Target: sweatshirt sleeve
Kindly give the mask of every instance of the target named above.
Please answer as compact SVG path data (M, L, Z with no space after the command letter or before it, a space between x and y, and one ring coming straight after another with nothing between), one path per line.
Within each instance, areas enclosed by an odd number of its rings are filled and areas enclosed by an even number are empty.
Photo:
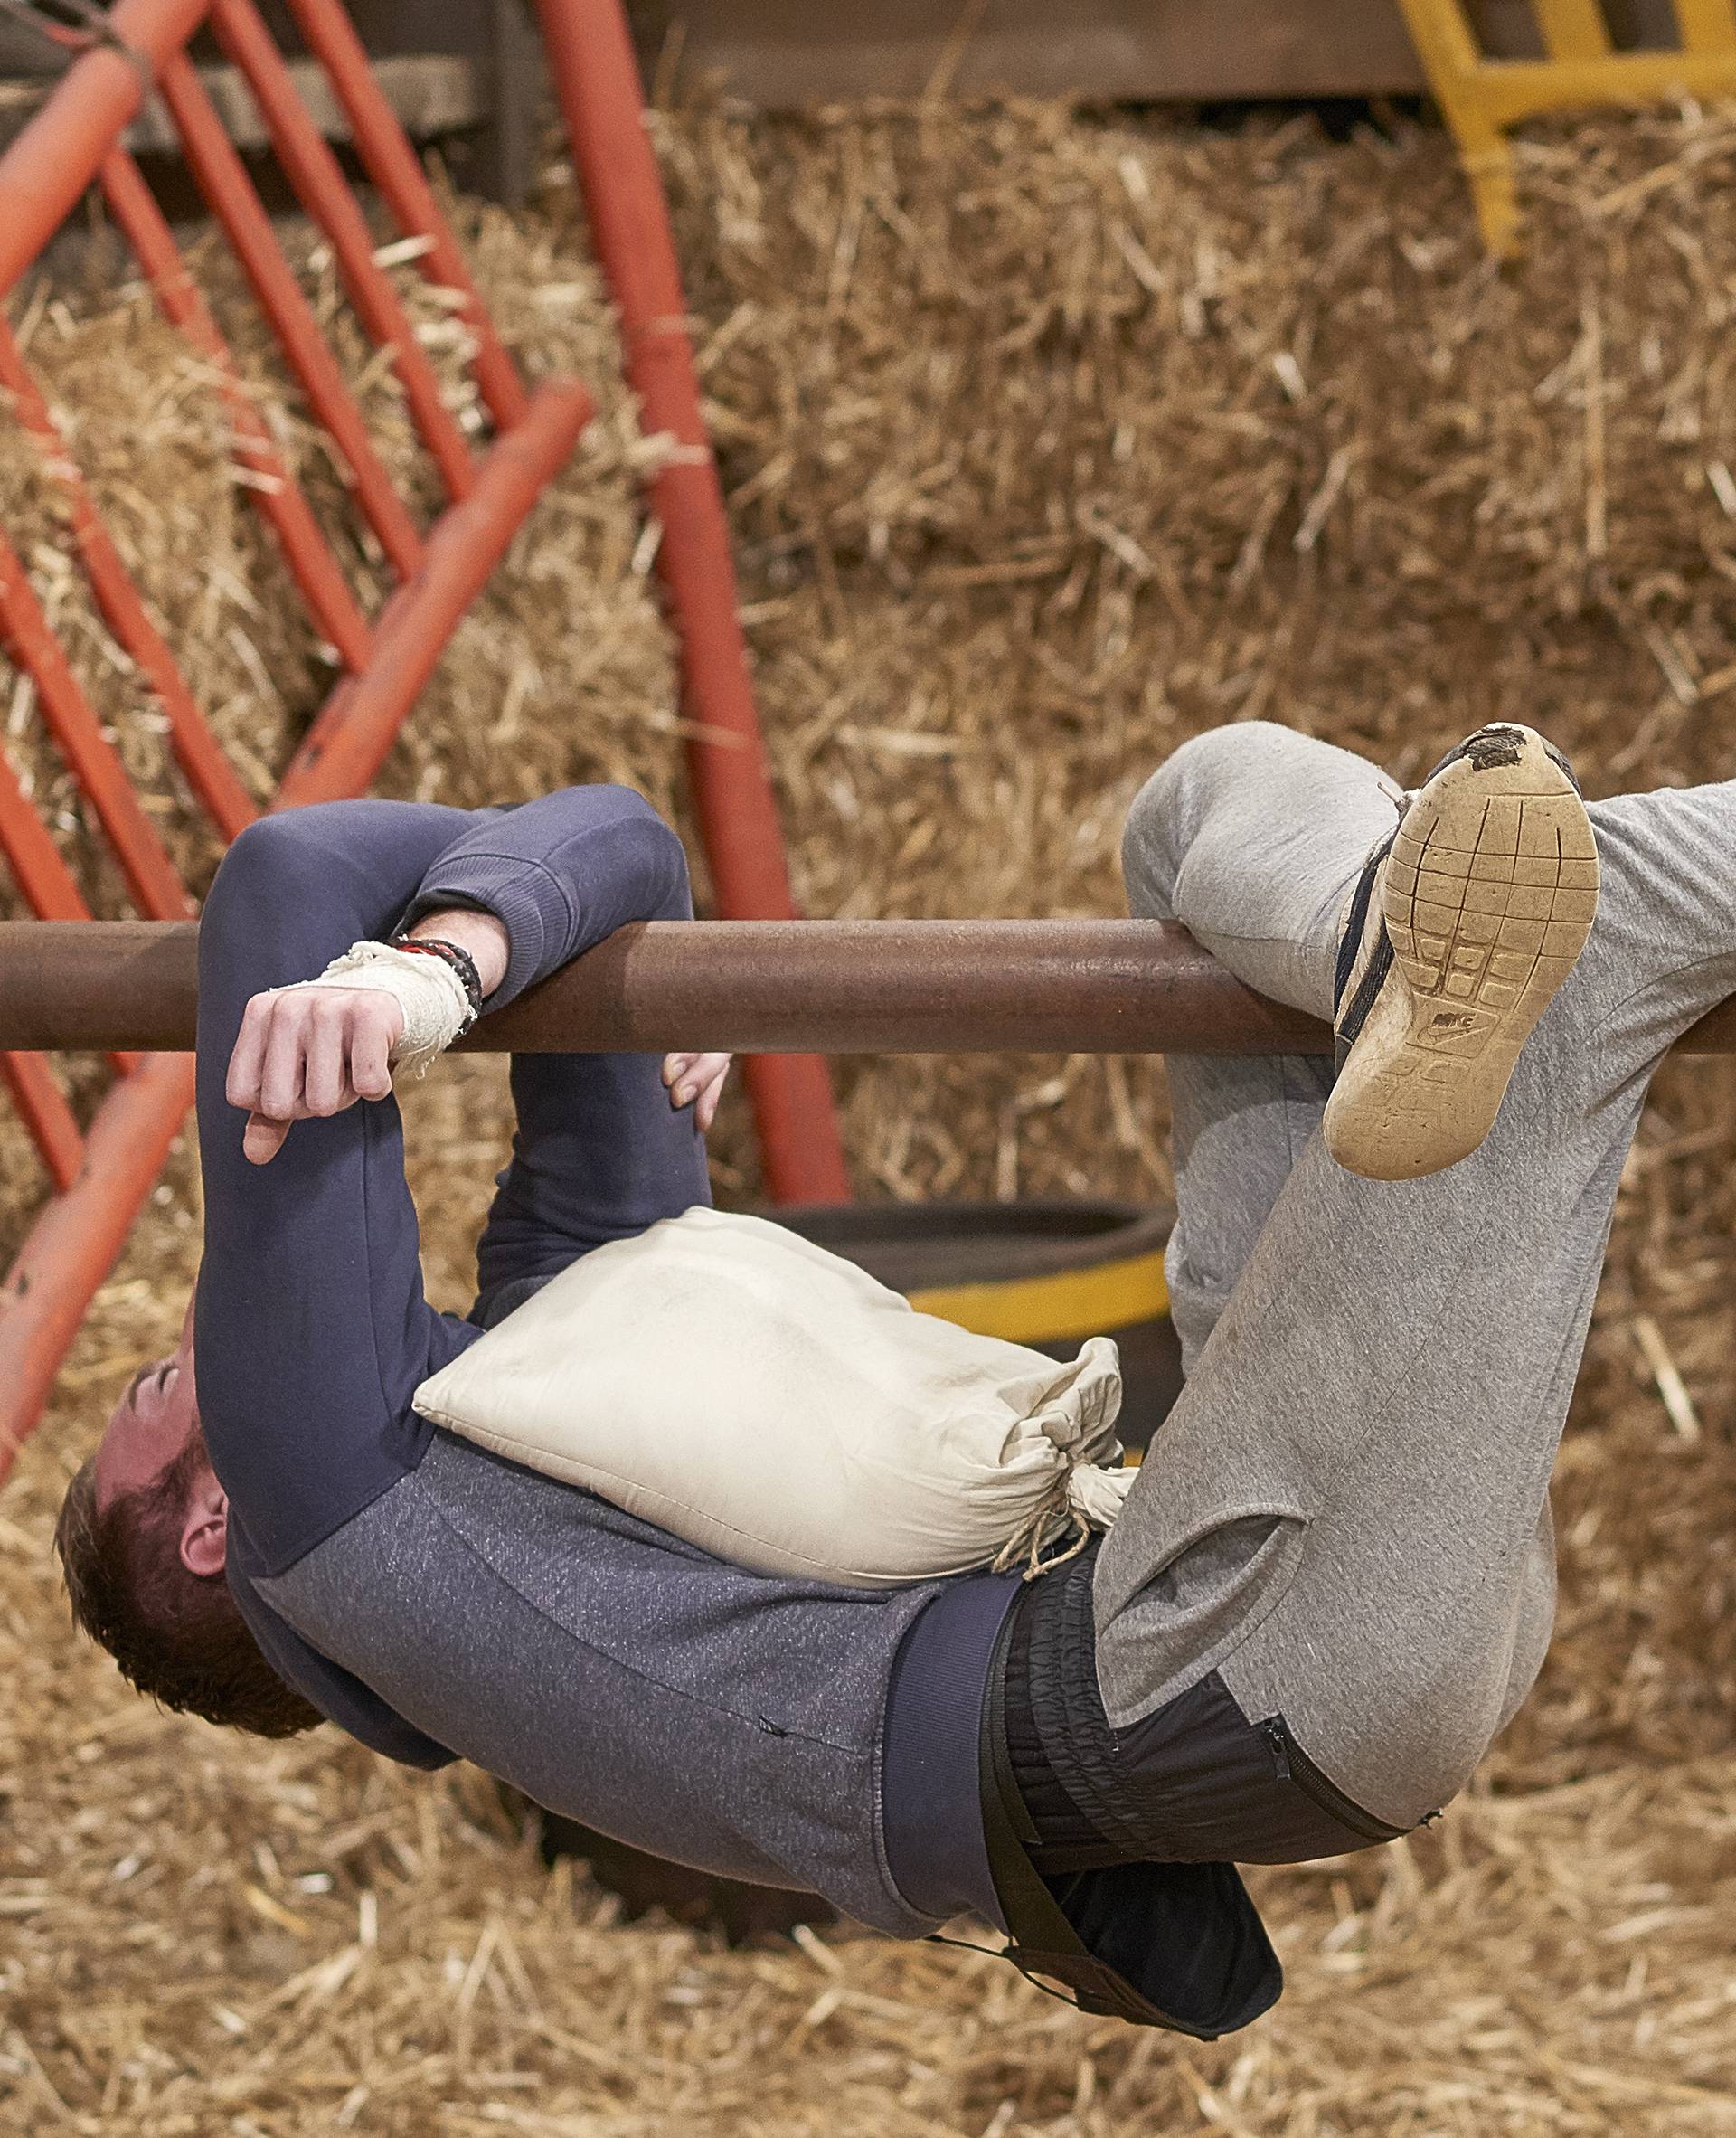
M414 1388L476 1337L475 1326L436 1312L423 1298L417 1216L404 1175L401 1120L392 1098L296 1124L276 1159L255 1168L242 1155L243 1116L226 1101L226 1069L247 1001L257 991L311 978L358 938L384 938L408 917L456 902L497 913L511 937L511 964L495 1007L630 920L686 913L686 870L679 842L639 796L617 787L568 790L511 809L474 813L429 805L361 800L284 812L248 828L230 849L206 903L201 928L197 1097L206 1230L195 1316L195 1373L207 1443L250 1572L278 1572L418 1464L431 1430L412 1410ZM517 1190L506 1263L514 1273L570 1260L596 1228L622 1230L638 1211L703 1193L703 1157L689 1117L675 1117L656 1076L622 1072L646 1057L520 1057ZM526 1105L541 1133L524 1130Z
M481 816L440 855L424 876L403 919L408 924L443 906L471 905L494 913L506 928L510 945L508 970L488 1006L498 1008L630 921L687 918L691 909L685 857L679 839L642 797L624 787L601 785L567 789L511 809Z
M195 1382L210 1460L231 1500L231 1554L250 1573L274 1573L317 1543L420 1462L429 1430L410 1408L413 1388L472 1339L463 1325L436 1312L423 1299L417 1216L404 1175L401 1122L395 1099L358 1104L331 1118L297 1121L271 1163L255 1167L243 1156L244 1115L227 1101L227 1068L248 1001L258 992L311 978L355 940L386 935L429 866L472 822L458 809L356 800L285 812L249 827L230 847L205 903L200 928L197 1106L204 1206L204 1246L195 1306Z
M691 1108L676 1109L661 1082L659 1055L576 1053L516 1055L510 1071L516 1128L510 1165L502 1174L478 1253L478 1297L472 1319L489 1325L535 1285L599 1244L631 1235L711 1197L705 1152ZM627 789L603 786L566 790L479 822L443 851L425 877L410 909L411 919L457 902L481 906L505 923L511 945L507 974L487 1008L498 1007L631 921L688 919L692 910L684 854L678 839L640 797Z

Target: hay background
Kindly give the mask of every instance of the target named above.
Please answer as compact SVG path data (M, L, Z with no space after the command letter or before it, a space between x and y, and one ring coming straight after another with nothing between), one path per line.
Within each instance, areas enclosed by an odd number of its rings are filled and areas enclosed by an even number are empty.
M1115 911L1118 823L1149 765L1203 725L1264 714L1373 751L1402 776L1480 719L1535 720L1575 751L1591 791L1732 773L1736 420L1727 380L1736 243L1726 206L1736 120L1694 110L1543 134L1524 150L1530 241L1515 270L1486 266L1445 142L1427 131L1330 143L1306 119L1228 134L1036 107L866 110L770 124L714 105L658 121L800 896L814 914ZM1276 2016L1214 2048L1073 2018L984 1960L857 1937L738 1954L656 1925L623 1926L581 1874L543 1872L477 1776L399 1774L329 1734L264 1749L143 1708L68 1631L47 1543L57 1493L135 1361L171 1342L196 1252L196 1185L184 1150L94 1311L0 1511L0 2122L19 2133L581 2134L724 2133L1665 2133L1736 2128L1736 1649L1731 1641L1732 1069L1696 1064L1662 1078L1632 1166L1557 1490L1564 1582L1559 1636L1540 1692L1439 1831L1369 1859L1257 1879L1292 1979ZM559 165L528 215L467 210L489 297L533 369L575 365L603 390L606 416L476 611L392 762L389 792L505 799L565 779L626 776L680 812L679 734L607 321ZM207 391L136 291L116 289L98 250L20 321L130 551L239 759L261 792L316 702L326 671L227 474ZM1147 1064L1018 1060L842 1064L846 1130L864 1193L1165 1192L1162 1079ZM5 520L193 879L213 860L112 645L56 558L56 502L0 427ZM458 1306L504 1112L496 1068L450 1064L410 1108L431 1290ZM99 904L115 891L23 692L0 714ZM255 338L239 336L291 451L335 525L332 475ZM0 1128L0 1246L20 1235L39 1189L29 1149ZM363 388L392 462L429 494L388 379ZM740 1105L717 1138L721 1192L754 1192ZM310 289L347 336L327 263L300 241ZM1672 1419L1656 1375L1672 1361L1686 1384ZM415 299L449 368L449 322Z

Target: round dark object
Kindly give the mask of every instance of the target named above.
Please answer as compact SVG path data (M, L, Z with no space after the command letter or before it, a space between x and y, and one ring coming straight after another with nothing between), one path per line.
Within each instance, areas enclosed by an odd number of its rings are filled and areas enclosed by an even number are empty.
M764 1214L857 1264L922 1309L1061 1358L1071 1358L1088 1335L1109 1335L1119 1348L1124 1382L1121 1436L1130 1447L1144 1448L1175 1401L1182 1383L1180 1349L1168 1314L1161 1263L1174 1219L1169 1210L1110 1199L783 1206Z

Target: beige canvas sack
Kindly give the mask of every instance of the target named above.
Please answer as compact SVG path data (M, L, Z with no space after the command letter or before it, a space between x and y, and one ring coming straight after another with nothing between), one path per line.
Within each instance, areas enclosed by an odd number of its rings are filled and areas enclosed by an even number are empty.
M764 1219L698 1207L584 1255L416 1391L420 1414L499 1454L586 1489L712 1553L763 1573L869 1586L895 1585L996 1564L1033 1566L1078 1546L1113 1519L1133 1479L1113 1432L1122 1388L1114 1343L1092 1338L1071 1364L923 1315L852 1263Z

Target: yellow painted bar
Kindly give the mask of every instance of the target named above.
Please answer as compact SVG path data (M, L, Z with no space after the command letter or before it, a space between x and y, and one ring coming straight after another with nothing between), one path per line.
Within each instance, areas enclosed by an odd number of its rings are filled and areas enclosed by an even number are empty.
M1650 103L1676 91L1714 98L1736 92L1736 49L1722 52L1671 51L1620 53L1600 61L1569 64L1533 61L1493 61L1481 68L1476 95L1487 116L1506 126L1528 118L1576 106Z
M1736 0L1674 0L1674 10L1683 44L1685 50L1699 52L1736 52Z
M1683 44L1675 50L1615 52L1600 0L1535 0L1537 16L1552 57L1546 61L1489 61L1480 51L1460 0L1400 0L1405 19L1445 118L1457 141L1486 245L1497 255L1510 251L1519 223L1511 152L1504 129L1545 113L1599 105L1640 106L1677 94L1712 99L1736 95L1736 0L1672 0Z
M1597 59L1611 52L1611 42L1608 24L1599 0L1533 0L1534 12L1552 61L1568 62Z
M1460 79L1474 79L1484 61L1460 0L1399 0L1406 24L1437 96L1444 102L1454 91L1449 85Z
M1080 1339L1166 1315L1169 1302L1161 1251L1086 1268L1036 1276L920 1290L908 1294L912 1307L976 1333L1024 1343Z

